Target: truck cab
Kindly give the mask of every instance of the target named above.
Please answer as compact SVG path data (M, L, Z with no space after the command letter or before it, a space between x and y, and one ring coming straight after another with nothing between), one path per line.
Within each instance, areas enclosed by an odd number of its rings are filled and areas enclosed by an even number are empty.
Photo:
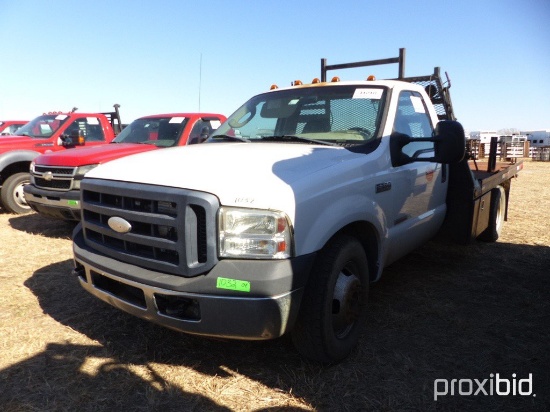
M3 120L5 121L0 121L0 136L2 136L15 135L18 129L24 125L29 121L25 120Z
M25 198L28 205L37 212L45 216L70 220L80 220L80 183L86 173L101 164L125 156L167 147L191 145L205 141L212 132L226 119L224 115L212 113L168 113L141 117L131 123L109 144L96 147L79 148L75 150L44 154L35 158L30 167L30 183L24 187Z
M19 214L31 212L31 208L26 202L23 189L25 185L29 183L29 167L32 160L41 154L66 150L81 146L89 147L108 143L113 140L121 128L120 117L118 110L119 105L115 105L115 112L101 113L84 113L76 112L76 108L67 113L51 112L39 116L18 129L17 136L7 136L0 138L0 193L1 205L9 212Z

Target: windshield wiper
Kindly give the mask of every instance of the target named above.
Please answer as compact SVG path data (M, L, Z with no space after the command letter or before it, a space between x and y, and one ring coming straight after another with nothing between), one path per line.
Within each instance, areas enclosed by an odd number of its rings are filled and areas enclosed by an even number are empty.
M250 142L250 140L240 137L236 136L224 135L215 135L211 137L207 140L220 140L236 142Z
M275 135L273 136L264 136L260 139L264 141L285 142L300 142L314 144L334 146L339 146L335 143L321 140L311 139L295 135Z

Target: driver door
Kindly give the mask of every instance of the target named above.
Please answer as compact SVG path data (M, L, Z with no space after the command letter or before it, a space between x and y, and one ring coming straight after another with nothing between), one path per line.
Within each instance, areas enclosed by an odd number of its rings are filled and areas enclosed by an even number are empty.
M391 253L396 255L390 260L397 259L403 249L411 250L432 236L439 226L438 216L445 213L446 184L443 169L444 165L427 161L415 161L408 164L392 168L392 191L395 200L390 224L395 240L404 247L393 247ZM414 141L415 138L428 137L432 136L434 128L425 103L421 94L413 91L402 91L399 96L398 105L392 132L404 133L414 140L403 148L403 153L414 159L431 158L434 154L434 142L426 142Z

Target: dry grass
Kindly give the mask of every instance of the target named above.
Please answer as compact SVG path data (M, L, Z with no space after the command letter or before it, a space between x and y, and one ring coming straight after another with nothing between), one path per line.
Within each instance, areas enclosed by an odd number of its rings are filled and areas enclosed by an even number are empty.
M18 217L0 212L0 409L6 411L87 411L288 410L382 410L550 410L550 328L550 163L527 162L519 178L513 182L509 218L500 240L495 244L475 243L466 248L434 241L386 269L383 279L372 287L369 319L359 347L345 362L327 367L300 360L286 339L266 342L232 342L203 339L177 333L126 315L86 294L71 275L71 224L44 218L35 214ZM446 396L433 401L434 379L487 379L492 372L509 379L516 372L518 379L533 375L533 396Z

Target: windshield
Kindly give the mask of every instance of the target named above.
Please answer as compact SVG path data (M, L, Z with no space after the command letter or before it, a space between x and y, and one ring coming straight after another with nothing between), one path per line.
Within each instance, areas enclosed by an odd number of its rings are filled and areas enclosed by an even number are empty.
M220 139L253 141L281 141L325 143L347 145L364 144L375 139L378 133L386 92L385 88L354 85L332 85L319 87L305 87L266 93L253 97L233 114L212 134L212 139Z
M28 136L35 138L46 138L52 136L65 122L70 117L65 114L54 114L52 115L43 115L36 118L23 126L17 130L17 135Z
M113 140L113 143L137 143L152 144L157 146L168 147L177 145L183 130L188 120L186 117L156 117L154 118L147 118L137 119L124 128L120 134Z

